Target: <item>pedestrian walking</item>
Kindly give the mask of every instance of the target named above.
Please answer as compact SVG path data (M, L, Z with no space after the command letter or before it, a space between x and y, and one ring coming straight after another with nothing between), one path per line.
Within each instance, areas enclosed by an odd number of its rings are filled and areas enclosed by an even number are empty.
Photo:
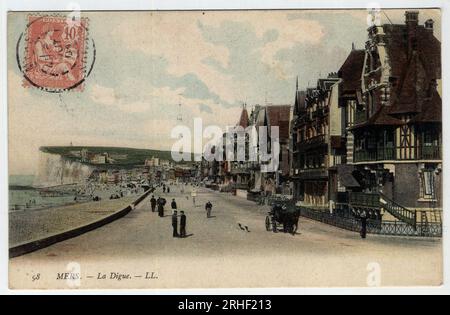
M194 208L196 205L196 200L197 192L194 188L191 192L191 196L193 201Z
M207 214L207 218L210 218L211 216L212 207L213 207L211 202L209 201L208 201L205 206L206 214Z
M363 214L361 216L361 229L360 234L362 239L364 239L366 238L367 230L367 217L365 212L363 212Z
M173 237L179 237L178 230L178 218L177 211L173 211L175 212L172 215L172 221L173 233Z
M163 193L166 193L166 186L163 186Z
M157 203L157 201L153 195L152 194L152 199L151 197L150 201L152 212L155 212L156 207Z
M170 187L167 187L167 192L169 195L170 191Z
M164 217L164 207L166 203L166 200L163 198L159 197L157 202L158 206L158 214L160 217Z
M180 222L180 237L182 238L186 237L186 216L184 212L185 211L181 211Z
M174 211L177 210L177 204L175 200L176 199L172 199L171 207L172 211L172 213L176 212Z

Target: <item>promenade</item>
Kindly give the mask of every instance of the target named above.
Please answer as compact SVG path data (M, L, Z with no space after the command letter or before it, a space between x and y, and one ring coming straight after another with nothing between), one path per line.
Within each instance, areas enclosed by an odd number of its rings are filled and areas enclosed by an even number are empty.
M171 194L163 194L159 188L154 196L164 196L168 202L164 219L151 212L148 198L125 217L93 231L26 255L10 259L10 288L72 288L71 283L61 279L59 273L67 272L78 265L81 278L76 288L177 288L248 287L343 286L367 286L372 266L379 266L380 284L384 286L398 285L439 285L442 272L441 252L442 247L440 239L422 239L375 236L371 235L363 241L358 234L301 218L298 235L266 232L264 222L268 207L261 207L252 202L227 194L197 189L197 207L192 204L189 185L182 195L180 188L171 187ZM173 197L177 200L179 210L185 210L187 217L187 239L172 238L170 201ZM209 199L213 204L212 218L206 219L204 205ZM239 225L248 226L249 232L240 229ZM31 280L38 273L40 280Z

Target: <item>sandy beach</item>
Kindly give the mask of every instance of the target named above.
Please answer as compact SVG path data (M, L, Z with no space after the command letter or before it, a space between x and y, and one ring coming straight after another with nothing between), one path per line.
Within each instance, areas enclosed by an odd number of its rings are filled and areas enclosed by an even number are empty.
M78 204L56 207L39 210L33 210L15 211L9 213L9 247L25 242L37 239L83 225L102 218L109 215L114 212L122 209L128 205L136 199L138 195L131 195L120 199L110 200L103 200L96 202L83 202Z

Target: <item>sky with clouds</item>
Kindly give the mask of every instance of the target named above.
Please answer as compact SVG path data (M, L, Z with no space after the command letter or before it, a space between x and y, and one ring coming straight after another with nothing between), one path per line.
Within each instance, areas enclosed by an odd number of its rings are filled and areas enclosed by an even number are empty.
M316 78L338 70L354 44L362 49L367 38L367 10L318 10L291 11L220 11L146 12L83 12L82 16L89 18L89 35L95 42L97 55L93 71L86 81L83 91L54 94L31 88L22 88L23 79L16 62L15 47L17 40L26 27L26 13L9 13L8 18L8 86L10 174L33 174L37 168L39 147L49 145L81 145L120 146L169 150L174 142L170 137L171 129L178 124L177 115L182 114L184 125L191 126L195 117L202 117L205 125L217 125L223 128L238 121L243 101L250 107L256 104L292 104L294 100L295 82L298 75L300 88L314 85ZM421 10L420 23L431 17L435 20L436 36L440 38L440 16L438 10ZM392 23L403 23L405 10L386 10L386 14ZM386 16L382 14L382 21L387 22Z

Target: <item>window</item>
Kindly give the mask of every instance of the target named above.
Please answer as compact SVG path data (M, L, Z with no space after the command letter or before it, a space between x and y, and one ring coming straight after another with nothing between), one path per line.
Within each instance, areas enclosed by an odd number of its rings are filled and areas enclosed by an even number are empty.
M433 169L424 169L421 174L421 197L425 199L434 199L435 197L435 174Z
M437 146L438 144L438 134L432 129L425 129L423 135L423 141L425 146Z
M379 66L379 55L377 51L375 50L374 50L370 52L370 71L372 71L376 70Z
M364 150L365 148L365 138L360 136L361 135L355 135L354 143L355 149L355 151Z
M395 139L394 136L394 132L390 130L386 130L384 131L385 135L385 147L388 148L394 148L394 143Z
M355 101L350 101L349 100L348 105L345 109L346 109L345 121L345 125L348 127L350 127L354 125L354 116L356 105L355 106Z
M365 137L367 145L367 149L370 150L375 150L377 147L376 138L373 134L369 133L365 133Z
M375 103L374 93L372 89L371 91L369 91L368 101L369 105L369 117L373 115L375 111L375 106L374 101Z

